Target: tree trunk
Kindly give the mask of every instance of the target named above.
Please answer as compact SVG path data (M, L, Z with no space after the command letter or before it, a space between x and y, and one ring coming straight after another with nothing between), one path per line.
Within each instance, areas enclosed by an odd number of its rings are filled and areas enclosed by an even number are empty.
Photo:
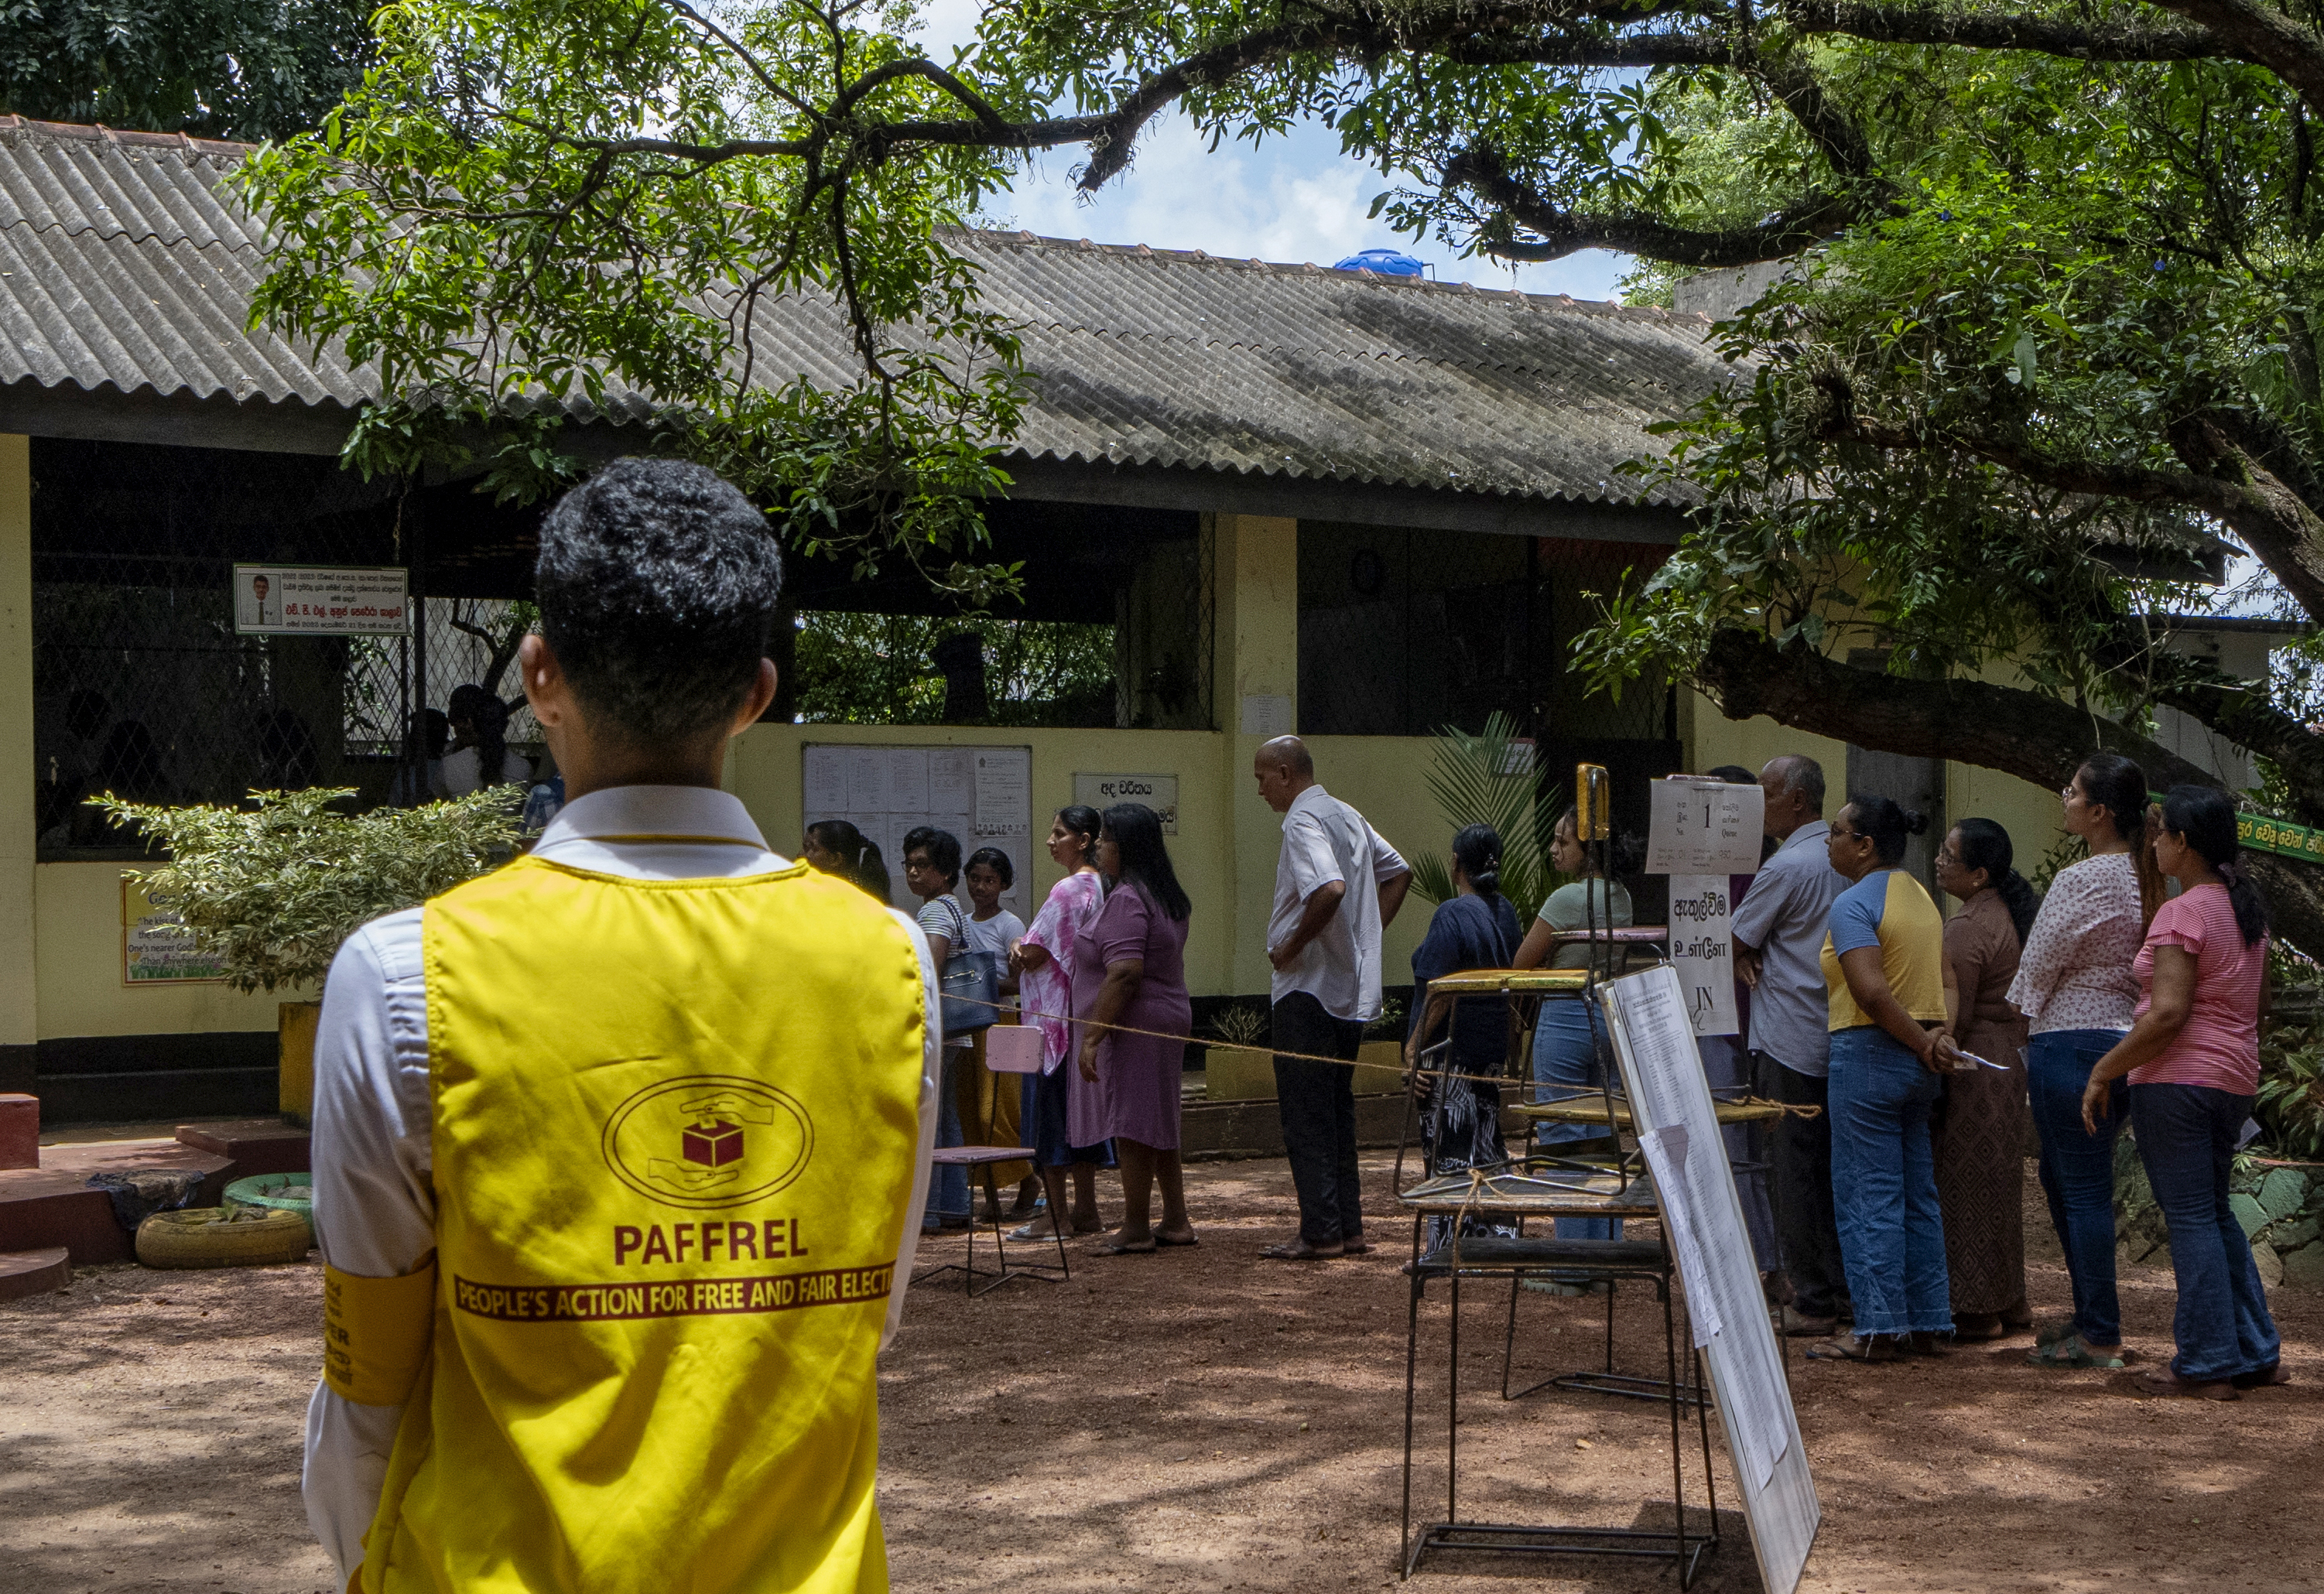
M1695 672L1695 681L1731 719L1766 714L1783 723L1877 751L1944 758L1996 769L2053 788L2062 788L2091 751L2109 750L2137 761L2157 790L2185 782L2226 790L2220 779L2120 724L2037 693L1968 680L1919 680L1848 667L1797 641L1780 649L1761 632L1721 627ZM2275 854L2250 851L2244 856L2268 898L2277 935L2305 951L2324 953L2324 868Z

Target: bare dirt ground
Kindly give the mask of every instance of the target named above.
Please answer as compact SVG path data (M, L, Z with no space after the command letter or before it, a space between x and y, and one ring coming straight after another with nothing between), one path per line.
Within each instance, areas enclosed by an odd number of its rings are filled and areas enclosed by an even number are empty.
M1069 1285L1014 1284L973 1303L946 1281L918 1286L884 1369L881 1490L895 1586L909 1589L1333 1590L1391 1585L1397 1573L1406 1224L1382 1215L1371 1258L1305 1267L1257 1260L1291 1205L1282 1164L1201 1166L1189 1178L1201 1248L1133 1258L1074 1255ZM1825 1518L1803 1587L1821 1594L1904 1590L2295 1589L2324 1583L2310 1496L2324 1440L2324 1297L2287 1290L2273 1299L2295 1384L2225 1405L2137 1398L2126 1375L2042 1373L2024 1366L2024 1337L1889 1368L1793 1362L1796 1397ZM301 1420L318 1359L319 1267L167 1275L124 1267L83 1271L69 1293L0 1306L0 1594L146 1590L326 1594L329 1570L308 1537L297 1489ZM1496 1398L1507 1293L1472 1288L1463 1298L1463 1516L1649 1525L1669 1519L1668 1424L1662 1406L1548 1391L1506 1405ZM1675 1588L1666 1565L1443 1556L1415 1580L1441 1588L1618 1590ZM1520 1308L1519 1373L1590 1366L1600 1348L1598 1305L1526 1295ZM1441 1494L1444 1307L1437 1285L1424 1316L1423 1452L1416 1509L1434 1515ZM2135 1268L2123 1283L2129 1341L2151 1361L2169 1352L2170 1275ZM1724 1543L1697 1588L1736 1594L1758 1586L1714 1427ZM1640 1289L1619 1315L1622 1366L1653 1373L1661 1360L1659 1318ZM2036 1313L2058 1311L2066 1284L2044 1219L2028 1207ZM1375 1208L1386 1207L1386 1162L1372 1160ZM1701 1506L1700 1448L1690 1452L1689 1497ZM958 1254L960 1239L945 1237L922 1260Z

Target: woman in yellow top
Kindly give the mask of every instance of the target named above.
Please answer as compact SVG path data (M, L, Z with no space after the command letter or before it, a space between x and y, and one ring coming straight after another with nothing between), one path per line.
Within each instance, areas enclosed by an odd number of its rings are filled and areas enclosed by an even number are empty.
M1909 836L1926 831L1927 818L1884 797L1853 797L1830 829L1829 855L1832 869L1853 882L1832 901L1821 957L1830 1005L1833 1194L1845 1273L1854 1309L1855 1331L1811 1348L1812 1357L1855 1360L1893 1360L1903 1351L1938 1355L1937 1337L1952 1330L1943 1233L1929 1125L1943 1073L1963 1061L1949 1033L1958 1000L1953 970L1943 951L1943 918L1923 884L1898 867Z

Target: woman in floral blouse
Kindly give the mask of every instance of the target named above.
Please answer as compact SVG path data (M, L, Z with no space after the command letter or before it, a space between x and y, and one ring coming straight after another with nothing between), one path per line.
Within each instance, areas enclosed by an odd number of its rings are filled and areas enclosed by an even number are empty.
M2087 843L2091 856L2058 872L2028 935L2008 998L2030 1020L2027 1089L2040 1143L2039 1175L2070 1272L2074 1306L2072 1317L2043 1330L2031 1360L2044 1367L2122 1367L2113 1202L2114 1143L2125 1116L2119 1101L2086 1128L2081 1101L2093 1068L2129 1031L2141 990L2133 965L2163 890L2144 828L2149 788L2140 767L2116 754L2100 752L2085 761L2062 791L2064 830Z
M1047 1212L1012 1233L1014 1239L1047 1238L1062 1221L1074 1233L1095 1233L1102 1226L1094 1193L1094 1171L1115 1161L1105 1130L1103 1096L1069 1064L1073 1047L1072 998L1076 939L1094 923L1105 899L1093 859L1102 821L1094 808L1075 805L1058 811L1046 843L1052 858L1065 872L1046 898L1032 926L1011 951L1010 966L1019 975L1024 1012L1044 1036L1042 1072L1027 1078L1021 1116L1047 1193ZM1069 1211L1065 1193L1069 1172L1073 1193Z

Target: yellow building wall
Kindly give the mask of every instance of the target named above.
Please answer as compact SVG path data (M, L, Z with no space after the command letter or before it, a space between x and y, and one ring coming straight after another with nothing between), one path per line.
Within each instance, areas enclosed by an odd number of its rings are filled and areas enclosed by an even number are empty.
M37 967L38 1036L42 1039L133 1035L276 1029L278 1002L310 997L306 990L242 995L217 982L142 982L133 988L123 981L121 864L107 862L59 862L38 864L35 874L35 914L41 954Z

